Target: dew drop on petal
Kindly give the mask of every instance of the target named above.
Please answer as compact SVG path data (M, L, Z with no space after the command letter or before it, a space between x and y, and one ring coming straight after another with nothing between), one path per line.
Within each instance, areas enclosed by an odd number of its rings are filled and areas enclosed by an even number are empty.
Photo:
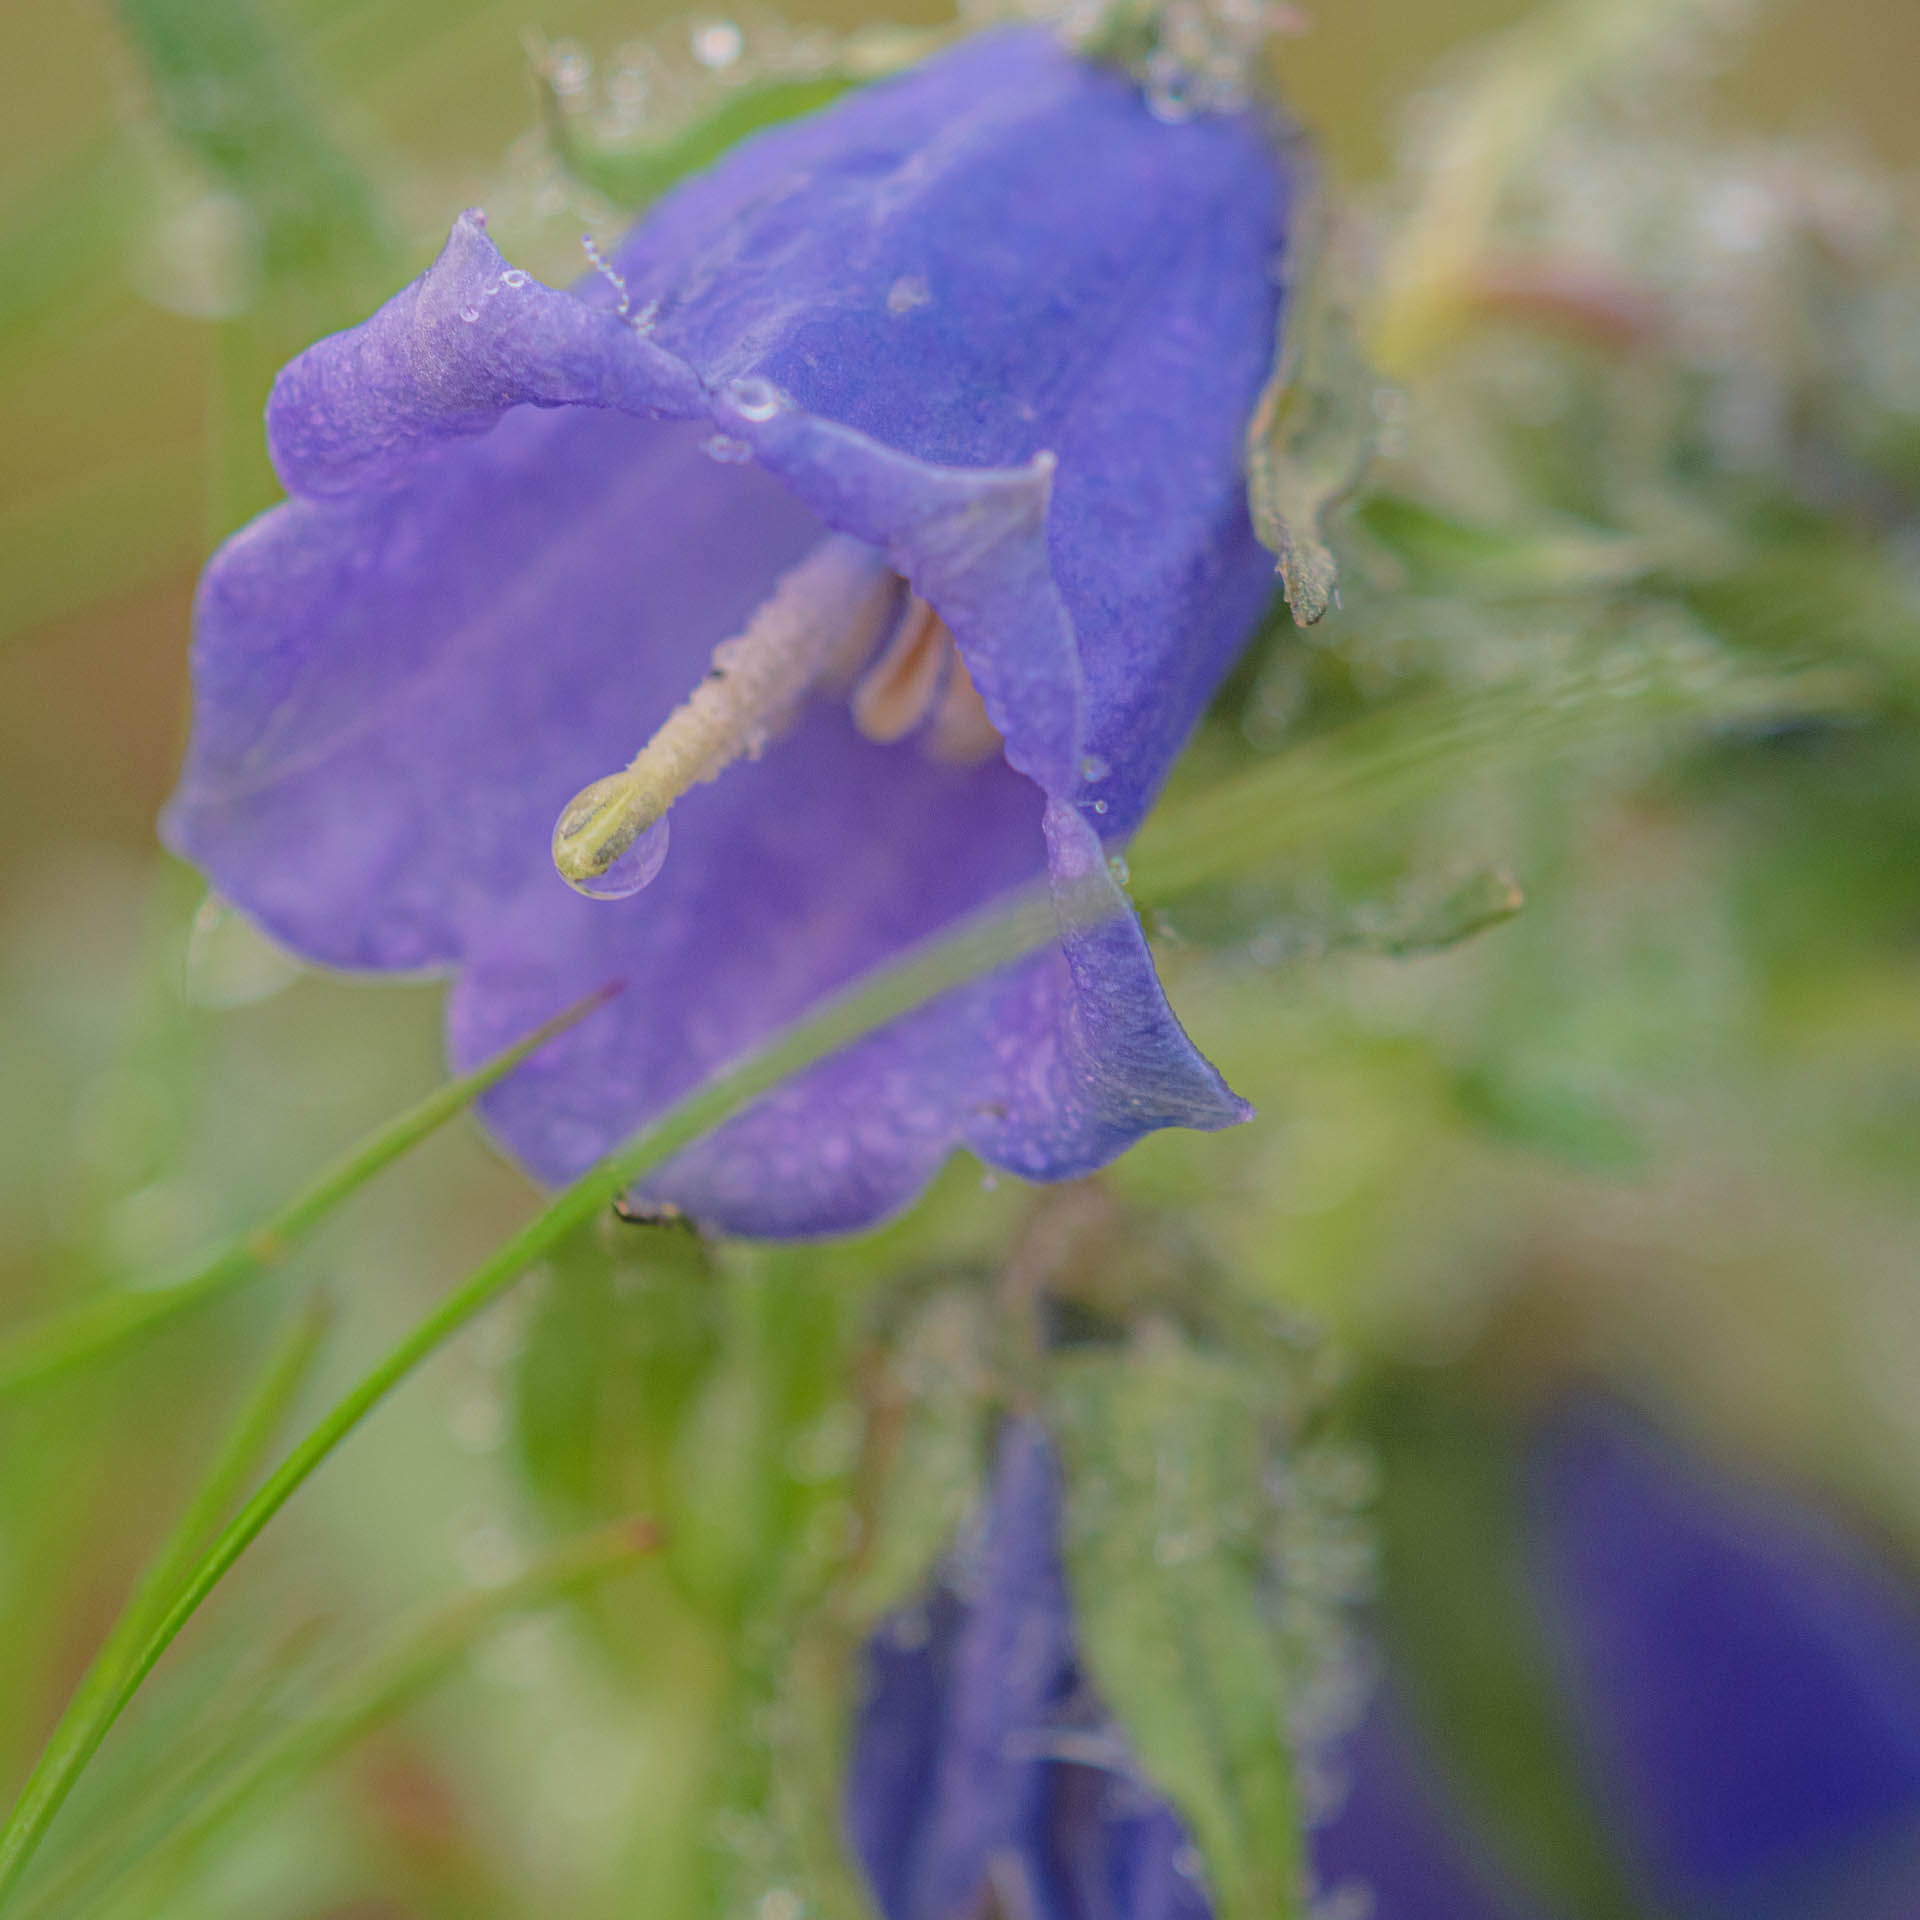
M1103 799L1093 801L1092 810L1096 815L1105 815L1109 810L1109 803Z
M701 451L716 462L723 464L745 464L752 460L752 449L749 444L736 438L722 434L714 434L701 443Z
M774 418L782 409L783 397L780 391L771 381L759 376L748 376L733 380L728 389L728 395L740 417L753 422L763 422Z
M460 319L464 322L470 324L477 323L480 317L480 308L476 305L469 305L462 308L460 312Z
M1110 764L1102 757L1093 753L1087 753L1080 759L1079 768L1082 779L1091 785L1107 778L1111 771Z
M745 47L744 36L740 27L730 19L715 19L695 24L690 33L691 52L696 61L710 71L719 71L731 66L741 58Z
M898 277L890 286L886 302L889 313L897 317L931 303L932 295L928 282L923 275L911 274Z
M528 284L531 277L525 270L514 268L505 271L501 276L500 284L505 287L517 289Z

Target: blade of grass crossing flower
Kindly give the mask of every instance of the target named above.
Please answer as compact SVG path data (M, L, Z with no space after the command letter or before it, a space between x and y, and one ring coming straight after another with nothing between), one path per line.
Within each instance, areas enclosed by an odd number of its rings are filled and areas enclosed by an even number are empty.
M283 1262L333 1211L372 1178L425 1139L553 1038L606 1003L618 988L607 987L567 1009L471 1073L448 1082L357 1145L260 1227L251 1230L182 1280L162 1288L116 1291L51 1314L0 1338L0 1393L20 1389L119 1347L164 1321L256 1280Z
M153 1558L48 1741L0 1835L0 1904L4 1904L85 1766L118 1716L127 1693L123 1678L201 1550L206 1537L239 1493L308 1375L331 1315L325 1301L318 1297L301 1312L278 1348L176 1525Z
M628 1519L567 1541L509 1583L464 1597L333 1687L312 1711L264 1743L239 1763L134 1871L143 1882L163 1889L191 1867L194 1855L215 1833L262 1798L285 1790L321 1767L436 1684L481 1641L516 1614L546 1607L594 1582L624 1572L659 1547L658 1531L645 1519ZM23 1920L60 1913L60 1908L42 1901L25 1910Z

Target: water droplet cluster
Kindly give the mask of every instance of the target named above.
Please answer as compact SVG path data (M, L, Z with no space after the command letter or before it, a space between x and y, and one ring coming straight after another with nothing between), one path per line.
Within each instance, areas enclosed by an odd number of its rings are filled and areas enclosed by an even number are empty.
M838 36L824 29L798 27L771 14L745 13L736 16L704 14L669 23L653 34L621 44L601 63L577 41L562 40L530 47L537 72L561 116L595 146L606 150L668 142L712 113L726 94L760 85L842 71L860 63Z

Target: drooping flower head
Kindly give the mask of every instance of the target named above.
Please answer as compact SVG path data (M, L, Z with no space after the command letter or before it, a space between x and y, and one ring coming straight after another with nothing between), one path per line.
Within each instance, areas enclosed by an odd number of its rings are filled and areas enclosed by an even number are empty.
M1244 508L1241 439L1274 343L1290 178L1270 120L1255 111L1163 118L1125 75L1080 60L1039 29L992 31L810 120L758 137L659 205L598 276L559 291L508 265L469 213L430 269L358 328L316 344L281 373L267 414L271 450L292 499L235 536L211 564L197 604L194 735L166 837L274 937L317 962L354 969L452 971L451 1050L465 1065L610 979L629 991L491 1095L488 1122L537 1176L567 1179L661 1107L863 968L1030 877L1106 885L1105 843L1129 834L1271 592ZM680 1156L647 1190L708 1223L774 1235L851 1229L905 1203L955 1144L1034 1179L1085 1172L1157 1126L1223 1126L1246 1112L1176 1024L1133 918L1123 910L839 1055Z

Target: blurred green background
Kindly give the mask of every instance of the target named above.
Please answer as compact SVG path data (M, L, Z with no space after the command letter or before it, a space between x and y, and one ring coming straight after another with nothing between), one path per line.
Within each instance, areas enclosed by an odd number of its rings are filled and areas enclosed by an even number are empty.
M1472 1405L1501 1419L1568 1376L1599 1374L1650 1402L1669 1423L1838 1501L1907 1563L1920 1562L1920 1206L1920 777L1901 691L1845 741L1720 739L1677 761L1618 756L1577 780L1502 770L1382 851L1350 848L1250 941L1159 929L1174 1004L1262 1119L1234 1136L1155 1140L1112 1178L1123 1201L1183 1217L1254 1296L1309 1315L1380 1406ZM274 0L226 8L168 0L31 8L15 3L0 26L0 1308L8 1320L167 1268L238 1227L440 1076L436 989L286 978L152 843L185 723L188 596L210 542L269 497L256 426L271 368L319 329L346 324L429 260L458 208L485 201L508 253L564 276L583 221L612 232L608 211L555 193L537 161L524 29L606 53L664 21L606 0ZM627 1578L594 1627L552 1619L513 1629L461 1682L221 1849L212 1867L129 1912L336 1915L697 1912L713 1824L752 1798L755 1641L848 1499L847 1383L887 1274L984 1270L1031 1200L960 1165L915 1218L858 1249L699 1252L609 1228L438 1359L321 1476L254 1552L74 1810L83 1825L163 1764L201 1717L268 1694L313 1645L349 1645L412 1605L497 1580L561 1523L642 1507L678 1517L674 1566ZM129 1354L0 1405L0 1783L20 1777L294 1290L326 1283L341 1308L317 1392L342 1384L531 1208L530 1188L462 1124L363 1197L290 1272ZM1726 133L1803 135L1896 171L1920 166L1920 12L1907 0L1784 0L1727 43L1716 95ZM1292 103L1355 190L1388 178L1405 116L1458 49L1529 12L1518 0L1328 0L1284 57ZM1516 922L1427 958L1342 933L1327 905L1430 855L1440 868L1496 862L1528 896ZM1286 703L1365 704L1367 643L1395 644L1395 595L1364 569L1323 653L1270 638L1201 752L1229 759ZM1401 1600L1457 1575L1397 1508L1390 1470L1379 1525ZM1744 634L1793 609L1738 570L1719 611ZM251 266L220 193L256 191ZM1398 1415L1355 1416L1391 1471ZM1911 606L1864 650L1912 646ZM210 44L239 92L205 91Z

